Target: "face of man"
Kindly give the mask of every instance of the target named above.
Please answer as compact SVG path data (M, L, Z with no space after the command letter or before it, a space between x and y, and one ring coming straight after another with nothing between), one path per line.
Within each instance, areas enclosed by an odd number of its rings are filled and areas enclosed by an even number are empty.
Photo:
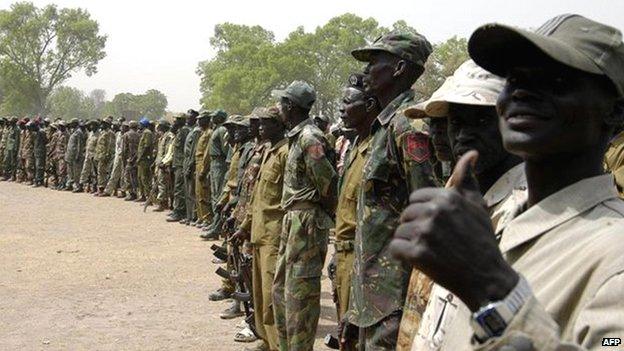
M292 129L295 125L292 125L291 117L292 115L291 111L293 106L291 101L288 98L282 97L279 102L278 105L279 112L282 119L288 129Z
M371 53L369 62L363 71L364 75L363 81L367 95L378 96L380 92L387 90L394 84L396 68L399 58L385 52L379 51Z
M199 120L198 118L198 123L201 128L204 129L208 128L208 127L210 124L210 119L208 118L200 118Z
M462 155L471 150L475 150L479 152L479 157L475 169L475 173L479 174L488 169L496 165L507 157L507 153L504 149L502 144L501 135L498 128L498 118L495 107L491 106L481 106L458 104L451 104L449 107L448 120L448 136L455 159L458 160Z
M187 119L187 124L188 126L192 126L195 125L196 121L196 116L192 115L188 115L190 116Z
M448 122L447 118L431 118L430 127L431 139L435 150L436 158L441 161L452 161L452 152L449 141L448 132Z
M507 83L498 100L497 107L500 118L500 128L505 148L509 151L524 158L538 158L551 154L555 154L580 152L600 145L605 129L604 119L612 114L616 99L615 91L604 77L575 70L553 61L544 60L542 64L536 64L531 67L518 67L511 69L507 76Z
M249 135L249 128L240 126L235 126L233 129L234 142L236 143L240 143L248 139Z
M272 140L279 139L279 137L284 135L284 127L281 123L274 119L263 118L259 120L259 135L261 140Z
M345 128L356 128L365 121L368 113L367 109L365 95L361 92L355 89L350 88L345 91L340 109L341 117L344 124Z
M122 125L121 128L122 133L124 133L128 131L129 130L129 126L125 125Z

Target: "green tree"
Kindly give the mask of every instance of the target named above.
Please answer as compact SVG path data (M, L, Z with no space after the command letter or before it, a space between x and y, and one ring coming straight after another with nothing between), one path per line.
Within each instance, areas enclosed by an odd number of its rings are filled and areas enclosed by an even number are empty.
M2 77L3 89L7 92L1 109L6 112L23 113L45 113L49 96L55 88L71 77L73 73L83 70L89 76L97 72L97 64L105 55L104 49L107 36L99 35L99 24L91 18L88 12L80 8L74 9L67 8L59 9L53 4L39 9L29 2L16 2L9 9L0 11L0 73Z
M57 118L61 118L67 120L74 118L90 119L93 115L94 105L91 99L86 96L81 90L71 87L61 86L53 91L48 99L48 105L47 109L52 117Z
M115 95L112 101L104 103L103 114L117 116L135 120L142 116L154 119L162 118L165 114L168 103L165 95L162 92L152 89L141 95L135 95L131 93L122 93Z
M414 87L418 99L426 99L441 86L446 78L452 75L457 68L464 62L469 59L467 48L467 40L464 38L459 38L455 36L446 41L433 45L434 49L425 65L425 71L422 77L416 83Z
M137 107L141 116L147 117L151 119L158 119L163 117L165 113L166 108L168 104L167 97L161 92L154 89L150 89L144 94L136 97L136 101Z

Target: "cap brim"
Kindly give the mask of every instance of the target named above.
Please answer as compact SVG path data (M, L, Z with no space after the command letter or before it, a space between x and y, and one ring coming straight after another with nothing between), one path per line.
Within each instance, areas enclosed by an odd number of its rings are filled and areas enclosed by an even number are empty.
M414 119L421 119L429 117L426 113L425 110L425 104L426 103L423 102L407 107L403 112L407 118Z
M542 35L527 30L499 24L488 24L477 29L471 36L468 43L468 50L471 58L481 67L501 77L506 77L510 68L521 65L525 66L534 64L538 65L542 63L545 56L569 67L593 74L604 74L600 68L587 56L578 50L564 42L555 38Z
M351 51L352 56L357 60L361 62L370 62L371 58L371 54L374 52L383 52L381 51L388 52L385 50L381 49L377 47L363 47L365 48L356 49Z

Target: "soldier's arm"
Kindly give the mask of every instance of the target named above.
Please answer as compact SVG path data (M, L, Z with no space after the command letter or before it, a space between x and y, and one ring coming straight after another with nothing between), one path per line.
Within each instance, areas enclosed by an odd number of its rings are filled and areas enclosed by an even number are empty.
M420 188L437 186L433 176L433 172L431 162L431 157L428 136L410 126L406 126L402 131L395 131L398 135L395 136L396 149L399 154L398 158L405 176L410 192Z
M324 140L315 138L303 138L302 147L304 151L304 158L306 166L306 172L319 193L323 202L327 209L334 210L336 205L336 190L338 177L333 165L327 158L326 153Z

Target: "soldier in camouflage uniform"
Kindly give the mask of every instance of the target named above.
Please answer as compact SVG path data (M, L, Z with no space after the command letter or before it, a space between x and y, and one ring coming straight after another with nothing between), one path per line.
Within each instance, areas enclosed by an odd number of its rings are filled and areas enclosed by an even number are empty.
M96 175L96 168L94 159L97 140L100 134L99 129L99 123L93 119L87 123L88 136L86 140L84 159L78 188L74 189L74 192L82 192L86 186L88 192L94 192Z
M33 123L32 128L31 126L32 131L31 131L33 139L33 149L35 164L34 183L34 187L40 187L44 185L44 181L46 165L46 146L47 142L45 132L41 128L39 123Z
M156 173L157 191L156 200L158 207L152 211L161 212L170 207L169 206L171 179L170 165L172 152L171 147L175 135L173 131L171 131L171 125L167 120L163 119L159 121L157 128L163 133L163 134L159 141L157 148L157 154L155 159L156 169Z
M184 194L186 202L186 216L179 223L190 225L196 223L196 213L195 204L196 200L195 195L195 154L197 142L201 133L201 128L196 125L196 119L199 114L197 111L191 109L186 113L188 114L187 125L191 130L188 134L184 143L184 159L183 163L184 185Z
M58 183L56 187L57 190L64 190L66 186L67 176L67 164L65 161L65 155L69 136L67 130L65 121L59 121L57 125L57 138L55 144L55 148L53 156L54 160L56 161L57 169L56 171L58 179Z
M140 197L135 201L140 202L146 202L151 190L151 167L153 160L154 138L154 134L150 127L149 119L141 119L139 124L142 131L138 146L137 157L137 173Z
M122 180L122 176L124 165L123 154L123 135L129 128L126 122L113 122L113 130L115 133L115 151L110 178L108 182L103 195L104 197L108 196L117 195L117 191L121 188L123 188ZM121 194L120 197L124 197L124 194Z
M213 131L209 143L210 165L210 175L211 199L213 211L223 188L225 178L225 174L228 168L227 165L226 158L230 150L230 146L225 139L226 129L222 124L224 123L227 116L225 112L221 110L217 110L212 114Z
M197 142L195 154L195 165L196 169L195 182L197 222L196 226L201 227L210 223L212 219L212 212L209 174L210 158L208 146L212 133L210 126L211 118L211 112L206 111L201 113L197 120L199 126L202 130L201 134Z
M135 121L128 121L129 130L122 136L122 158L125 164L123 176L124 180L123 182L125 186L124 193L126 193L125 201L132 201L136 200L137 196L138 179L137 178L137 160L138 144L140 139L140 135L137 131L138 127L138 123Z
M404 265L390 255L388 245L398 224L398 219L403 208L407 206L409 194L419 188L435 185L430 164L429 141L426 135L412 126L401 110L414 103L414 93L410 88L423 72L424 64L432 50L430 43L421 35L408 33L391 33L378 39L370 46L351 52L357 60L368 63L364 71L367 93L375 96L383 109L371 126L371 140L365 150L366 156L358 197L355 245L355 262L351 286L350 307L345 316L349 324L345 329L346 339L354 341L359 339L360 349L395 350L409 276L409 271Z
M18 155L20 137L20 130L18 126L17 127L18 120L16 117L12 117L9 121L7 128L7 131L5 135L6 140L3 160L4 170L4 179L14 181L16 180L17 161Z
M94 196L101 196L104 194L104 190L110 177L110 173L112 166L114 155L115 139L115 135L110 128L113 121L111 117L108 117L102 121L101 128L102 130L97 140L94 160L95 160L97 167L97 192Z
M312 87L301 81L294 81L284 90L273 92L279 99L280 112L288 127L289 152L284 175L282 206L286 213L284 218L273 290L274 314L279 336L280 350L312 350L320 312L320 280L327 250L329 229L335 225L329 214L335 211L337 174L333 165L333 147L328 144L323 132L317 127L309 116L309 112L316 98L316 93Z
M28 185L32 185L33 180L34 176L35 167L34 152L34 141L32 133L32 126L34 122L24 119L24 123L22 124L22 128L20 146L20 162L21 178L18 172L18 177L21 181L25 181Z
M184 184L184 178L185 176L183 171L184 155L184 149L186 138L191 129L185 124L188 117L186 114L181 114L176 116L174 124L177 131L173 143L173 152L172 154L171 165L174 176L173 194L174 198L172 211L166 220L169 222L180 222L186 215L186 204Z
M78 119L72 119L69 126L74 129L69 138L65 159L68 165L68 171L67 190L73 191L74 189L79 187L81 173L84 160L82 151L85 147L84 142L84 131L82 127L80 127Z
M58 177L56 172L57 168L57 163L53 156L56 145L58 139L57 128L57 122L51 123L47 131L47 139L48 141L47 146L46 157L47 161L46 164L47 170L46 179L46 183L48 183L51 177L55 185L58 183Z
M1 176L2 178L4 169L3 165L4 157L4 151L6 147L6 133L8 122L6 118L2 117L0 117L0 178Z

